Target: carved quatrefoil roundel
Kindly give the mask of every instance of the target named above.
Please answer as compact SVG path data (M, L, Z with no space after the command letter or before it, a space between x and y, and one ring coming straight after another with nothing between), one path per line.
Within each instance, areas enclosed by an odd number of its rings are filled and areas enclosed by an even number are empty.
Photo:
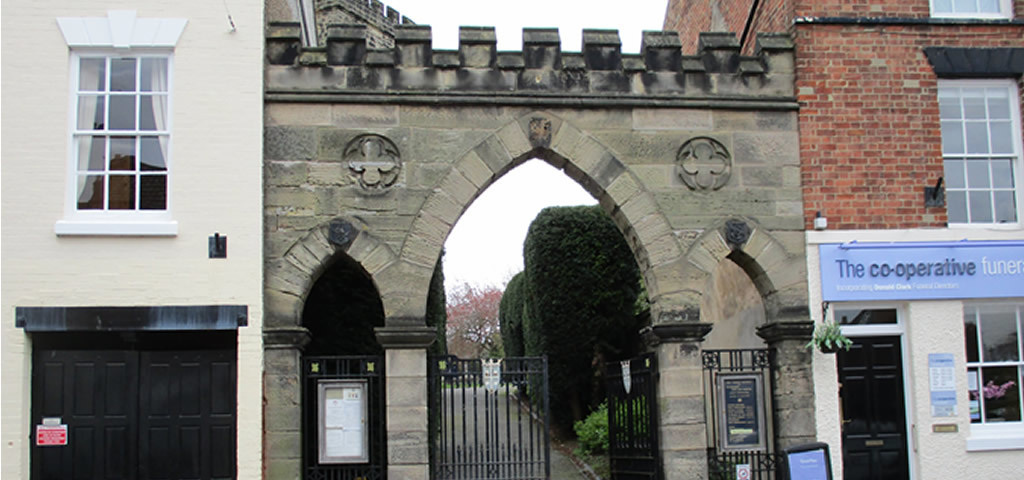
M676 171L682 181L692 190L717 190L724 186L730 178L732 161L731 156L725 146L716 140L708 137L696 137L685 142L677 153L676 164Z
M401 160L399 151L392 141L385 137L374 134L365 134L352 139L344 150L344 159L347 163L350 171L357 180L362 188L367 191L382 191L393 185L397 179L401 168Z

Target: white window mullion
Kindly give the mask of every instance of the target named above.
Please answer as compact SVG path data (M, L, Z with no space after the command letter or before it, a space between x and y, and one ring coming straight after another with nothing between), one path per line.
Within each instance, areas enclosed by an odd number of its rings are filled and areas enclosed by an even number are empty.
M105 149L103 176L103 187L104 191L103 206L103 211L109 211L110 197L109 190L110 192L110 176L111 146L111 137L108 135L104 137Z
M963 218L958 214L951 217L950 224L989 226L1018 226L1024 223L1021 218L1024 201L1021 197L1022 148L1020 144L1020 120L1018 88L1011 81L993 80L939 80L941 116L947 141L943 142L944 165L955 169L951 162L962 161L964 184L947 189L951 193L958 193L948 197L951 213L963 209ZM1012 185L1002 176L998 176L994 169L1007 160L1009 164ZM980 170L983 161L986 169L984 176L988 186L978 186L981 175L969 176L971 169ZM971 194L978 198L983 194L988 197L989 205L976 205ZM981 146L978 141L981 134L986 135L986 142ZM968 113L968 104L973 105L973 113ZM1007 122L1012 138L1007 139ZM971 131L975 140L972 154ZM955 115L950 111L952 107L958 110ZM986 211L975 211L984 206ZM977 105L980 100L985 106Z

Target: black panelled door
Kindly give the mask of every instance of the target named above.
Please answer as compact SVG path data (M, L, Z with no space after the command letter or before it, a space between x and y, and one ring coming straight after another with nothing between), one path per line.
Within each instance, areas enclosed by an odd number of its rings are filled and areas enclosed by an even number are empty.
M902 358L899 335L879 337L855 337L849 351L839 351L838 356L838 367L842 413L842 438L844 478L848 480L901 480L909 478Z
M236 375L234 350L74 350L37 348L34 353L32 405L32 429L42 423L44 418L60 418L60 423L68 425L68 444L64 446L36 446L33 436L32 457L32 478L36 480L106 479L228 479L235 477L235 427Z
M140 356L139 449L139 471L142 479L233 479L235 466L235 351L169 351L141 352Z
M137 352L117 351L36 350L34 355L33 376L33 415L32 478L37 480L120 479L137 479L133 459L136 455L137 439L136 420L137 414L138 370ZM59 418L60 423L68 425L68 444L64 446L35 446L34 438L36 426L42 423L42 418Z

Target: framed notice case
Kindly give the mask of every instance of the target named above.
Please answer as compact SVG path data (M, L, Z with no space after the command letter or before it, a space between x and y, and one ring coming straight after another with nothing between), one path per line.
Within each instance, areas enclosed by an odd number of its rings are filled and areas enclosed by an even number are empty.
M765 415L762 376L758 374L723 374L718 376L716 384L718 402L718 448L723 451L765 451L767 444L767 434L765 426Z
M363 380L320 380L317 385L318 389L318 429L319 463L325 464L368 463L369 457L367 418L367 382Z

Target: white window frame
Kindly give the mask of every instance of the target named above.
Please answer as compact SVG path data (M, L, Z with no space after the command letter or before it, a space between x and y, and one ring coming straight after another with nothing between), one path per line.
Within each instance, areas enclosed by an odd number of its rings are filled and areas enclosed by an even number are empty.
M981 19L1012 19L1014 14L1013 11L1013 0L998 0L999 4L999 13L983 12L964 13L948 12L936 12L936 0L929 0L931 16L935 18Z
M173 156L173 55L174 49L188 21L178 18L137 18L135 11L127 10L107 11L107 17L65 17L55 19L69 49L69 83L68 148L66 165L65 217L57 221L54 228L56 235L117 235L140 236L177 236L178 226L172 215ZM77 206L77 188L78 164L76 139L80 58L97 56L114 57L131 57L158 56L167 58L167 112L166 195L165 210L79 210ZM138 132L128 131L125 136L139 136Z
M1008 450L1024 449L1024 411L1022 411L1022 420L1017 422L969 423L970 435L967 439L967 451ZM1024 299L1013 301L964 302L963 308L980 308L988 306L1016 306L1018 310L1018 362L997 362L1001 365L1010 366L1017 365L1020 372L1024 371L1024 352L1020 351L1024 342L1020 316L1024 315ZM968 361L964 368L983 368L986 364L982 362L972 362ZM1024 399L1024 386L1018 385L1022 393ZM979 323L979 342L981 332ZM979 356L981 353L979 344Z
M959 228L1017 229L1024 225L1024 197L1024 188L1022 184L1024 180L1024 148L1022 144L1021 129L1020 92L1015 81L1011 79L939 79L937 88L1007 88L1011 126L1012 144L1015 151L1006 156L1013 157L1016 222L997 223L993 222L949 222L949 226ZM943 150L943 166L945 170L947 157L952 158L967 158L973 154L947 154ZM990 154L986 157L1004 156ZM947 194L947 209L950 201ZM947 193L949 188L947 183Z

